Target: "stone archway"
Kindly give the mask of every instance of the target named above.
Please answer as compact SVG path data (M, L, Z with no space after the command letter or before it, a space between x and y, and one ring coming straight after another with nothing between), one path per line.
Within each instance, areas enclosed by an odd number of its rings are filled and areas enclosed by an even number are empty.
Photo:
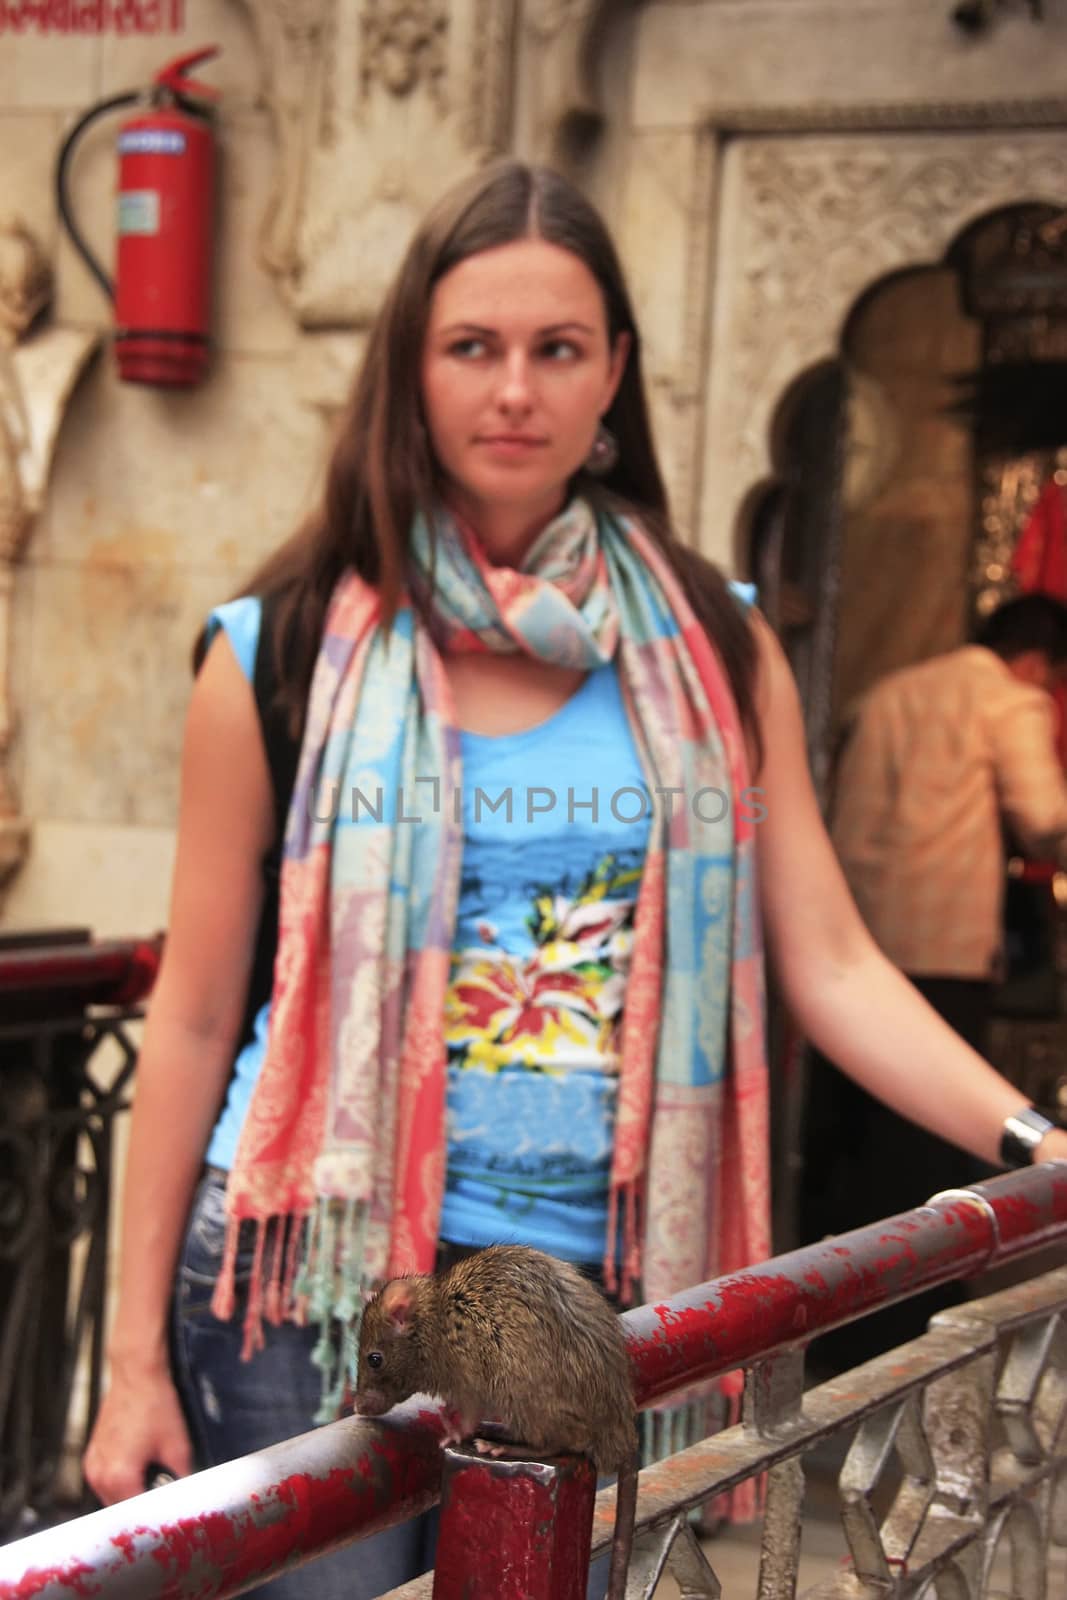
M1067 206L1067 149L1061 132L1012 133L1005 131L738 138L726 151L722 165L717 284L713 309L703 432L703 491L699 515L699 542L709 554L727 560L737 516L752 485L768 474L771 422L780 396L803 371L835 355L846 314L869 285L901 268L940 261L951 241L978 216L1029 199Z

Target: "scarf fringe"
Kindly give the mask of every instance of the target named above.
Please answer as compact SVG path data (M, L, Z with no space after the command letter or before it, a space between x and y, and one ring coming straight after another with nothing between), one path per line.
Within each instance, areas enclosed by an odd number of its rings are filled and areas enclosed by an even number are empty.
M304 1275L308 1285L306 1302L309 1319L320 1325L320 1336L311 1357L321 1374L320 1406L313 1419L317 1424L335 1420L343 1410L346 1396L356 1384L363 1295L366 1282L362 1269L367 1232L367 1205L349 1197L340 1211L338 1202L321 1197L305 1257Z
M620 1296L621 1302L625 1305L631 1304L641 1276L641 1252L638 1228L638 1187L636 1181L624 1186L625 1218L623 1245L624 1255L623 1276Z
M284 1250L285 1228L276 1222L268 1231L267 1247L269 1252L270 1264L266 1272L266 1289L264 1305L264 1314L268 1322L275 1326L279 1325L283 1319L282 1293L282 1271L284 1260Z
M300 1261L300 1246L306 1232L306 1218L291 1221L286 1248L286 1260L282 1287L281 1308L283 1317L289 1308L292 1321L303 1325L302 1307L298 1301L295 1288Z
M226 1322L232 1319L235 1309L235 1276L240 1220L231 1216L227 1223L222 1262L212 1296L211 1311L218 1320Z
M321 1333L311 1358L322 1374L320 1405L315 1422L334 1420L356 1381L364 1294L369 1285L361 1269L366 1244L367 1206L353 1199L340 1203L321 1196L310 1215L280 1214L255 1220L255 1241L243 1324L242 1361L249 1361L265 1345L264 1320L276 1326L287 1320L302 1325L312 1320ZM211 1302L212 1313L221 1321L232 1321L236 1308L236 1269L242 1218L228 1218L222 1264Z
M264 1347L265 1341L262 1324L263 1316L263 1264L269 1219L259 1219L256 1223L254 1255L243 1332L244 1336L241 1354L242 1361L249 1361L255 1353Z
M623 1305L631 1304L641 1279L642 1261L639 1227L638 1182L636 1180L620 1184L612 1184L609 1189L607 1226L602 1270L605 1289L609 1295L617 1295ZM617 1263L619 1256L619 1221L620 1197L623 1211L623 1226L621 1260L622 1269L621 1285Z
M617 1293L618 1279L616 1267L619 1188L613 1183L609 1188L608 1215L603 1264L602 1268L605 1288L609 1296Z

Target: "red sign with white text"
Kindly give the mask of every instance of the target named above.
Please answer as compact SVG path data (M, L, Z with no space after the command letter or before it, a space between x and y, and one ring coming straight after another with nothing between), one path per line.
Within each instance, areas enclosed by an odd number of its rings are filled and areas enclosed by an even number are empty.
M137 34L178 33L184 28L185 0L0 0L0 33L33 34L90 35L106 33Z

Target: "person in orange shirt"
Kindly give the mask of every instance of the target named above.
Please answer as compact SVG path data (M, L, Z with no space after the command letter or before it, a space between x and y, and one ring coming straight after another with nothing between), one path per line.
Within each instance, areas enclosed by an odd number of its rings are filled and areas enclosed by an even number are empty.
M839 763L831 827L832 839L858 907L880 947L975 1048L984 1049L993 985L1001 971L1005 826L1018 849L1067 862L1067 783L1056 753L1056 715L1051 693L1067 667L1067 606L1045 595L1032 595L1009 601L985 619L974 643L886 676L860 702Z
M1067 667L1067 606L1045 595L1029 595L1004 603L984 621L973 643L885 676L857 704L838 763L830 833L854 900L878 945L948 1023L978 1052L986 1055L994 991L1003 969L1004 830L1018 849L1067 864L1067 783L1057 755L1057 715L1052 695ZM890 1111L816 1055L809 1078L803 1234L808 1239L922 1204L937 1189L965 1185L993 1171L975 1158ZM934 1303L927 1296L885 1315L886 1344L920 1333ZM940 1304L952 1303L958 1290L937 1291Z

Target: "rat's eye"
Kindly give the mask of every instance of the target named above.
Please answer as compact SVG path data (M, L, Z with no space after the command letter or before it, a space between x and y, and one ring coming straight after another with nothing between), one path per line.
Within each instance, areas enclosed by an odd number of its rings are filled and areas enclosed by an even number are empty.
M369 1367L375 1370L381 1369L384 1357L380 1351L375 1350L370 1352L367 1357L367 1362Z

